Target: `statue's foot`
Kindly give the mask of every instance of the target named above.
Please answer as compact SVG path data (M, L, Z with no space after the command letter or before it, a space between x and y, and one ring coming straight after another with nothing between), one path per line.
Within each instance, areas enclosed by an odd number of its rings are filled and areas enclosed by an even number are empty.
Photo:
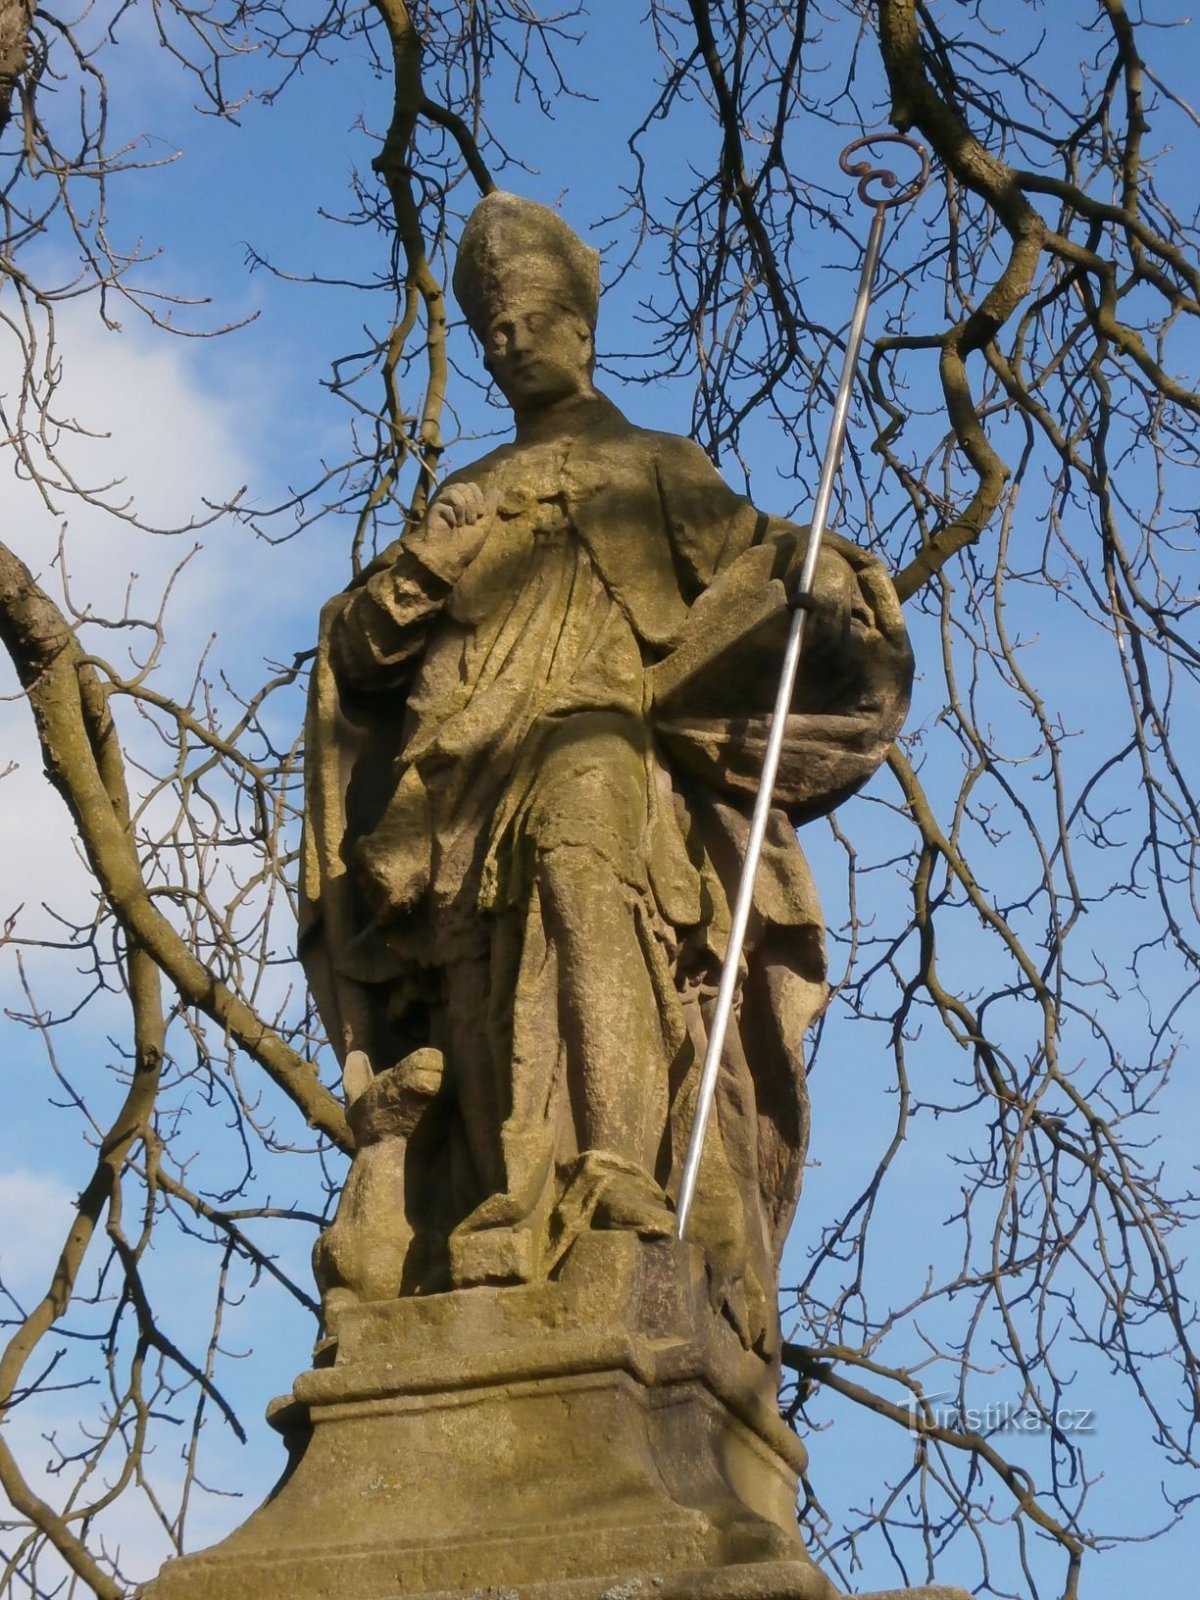
M524 1195L502 1192L493 1195L474 1208L454 1231L456 1237L501 1228L511 1228L526 1219L530 1208Z
M453 1230L448 1241L451 1282L456 1289L485 1284L500 1286L531 1282L536 1274L538 1251L537 1240L544 1225L546 1168L548 1161L540 1167L525 1162L523 1180L485 1199Z
M481 1284L520 1284L552 1273L580 1235L590 1230L630 1231L645 1239L671 1238L677 1223L665 1193L645 1171L633 1163L607 1152L587 1151L572 1164L547 1231L544 1213L545 1184L526 1183L521 1189L490 1195L455 1228L449 1239L450 1276L455 1289Z
M506 1125L501 1131L502 1167L507 1179L505 1187L485 1198L455 1227L454 1236L535 1225L534 1220L547 1203L552 1163L552 1146L542 1129L527 1133L515 1132Z
M522 1193L503 1192L491 1196L474 1209L451 1233L448 1243L451 1281L456 1289L482 1284L502 1285L529 1282L534 1275L534 1248L529 1195Z
M526 1227L495 1227L469 1232L457 1229L451 1234L448 1245L451 1285L457 1289L486 1285L497 1287L518 1285L532 1281L535 1274L535 1251L533 1231Z
M675 1231L675 1218L661 1189L645 1172L621 1170L607 1175L591 1216L591 1228L603 1230L630 1230L648 1238L672 1237Z
M676 1221L664 1192L641 1167L613 1153L591 1150L579 1157L567 1174L562 1193L550 1223L547 1272L552 1272L568 1253L576 1239L589 1230L630 1231L645 1239L673 1237Z

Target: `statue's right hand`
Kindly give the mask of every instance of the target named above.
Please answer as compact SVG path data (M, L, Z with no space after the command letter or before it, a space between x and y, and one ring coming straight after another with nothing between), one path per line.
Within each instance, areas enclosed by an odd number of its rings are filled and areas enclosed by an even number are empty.
M423 552L427 550L440 574L453 583L479 552L493 522L497 501L495 493L487 493L475 482L453 484L440 493L429 508L419 535L419 542Z

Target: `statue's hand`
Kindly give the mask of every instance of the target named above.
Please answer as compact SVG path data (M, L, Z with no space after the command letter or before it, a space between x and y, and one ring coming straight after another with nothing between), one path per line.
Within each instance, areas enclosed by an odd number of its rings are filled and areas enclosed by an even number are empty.
M890 576L883 563L876 557L863 552L860 556L857 577L859 586L873 610L875 628L894 649L906 653L910 649L901 605Z
M422 560L448 582L454 583L476 557L493 523L497 502L495 493L485 493L478 484L471 482L451 485L434 500L416 537L416 552Z
M809 613L806 647L810 654L826 650L844 650L855 640L864 637L874 620L853 568L839 551L825 543L819 551L811 589L806 595L799 592L806 549L806 539L784 535L775 539L784 558L777 570L793 606L801 606Z
M831 538L819 552L811 594L805 597L798 593L805 548L803 539L793 543L782 578L791 603L808 611L805 650L810 668L872 679L882 671L901 683L911 678L912 657L901 606L883 562L870 553Z

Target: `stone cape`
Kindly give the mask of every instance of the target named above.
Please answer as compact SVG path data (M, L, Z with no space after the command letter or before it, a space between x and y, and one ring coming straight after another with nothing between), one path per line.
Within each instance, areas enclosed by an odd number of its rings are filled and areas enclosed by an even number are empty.
M496 497L498 526L447 598L434 575L442 555L413 536L386 554L358 588L328 607L310 725L313 795L306 841L303 953L322 1015L343 1053L386 1065L409 1052L404 1077L424 1072L421 1038L389 1043L379 1017L400 990L417 999L437 933L428 920L431 900L478 903L483 916L526 916L532 887L522 874L529 775L547 773L546 736L610 716L642 730L647 844L638 923L663 1030L674 1041L656 1066L648 1043L643 1074L667 1080L680 1041L694 1040L693 1063L703 1054L702 995L719 964L789 611L777 573L802 533L731 491L693 442L633 426L601 395L575 407L567 436L540 446L505 445L463 474ZM744 1281L756 1327L770 1318L775 1259L794 1210L808 1129L800 1039L826 999L823 929L817 897L791 824L830 809L872 774L902 722L912 671L900 624L899 643L871 634L846 674L801 677L757 889L742 1013L744 1038L730 1044L721 1145L706 1162L697 1223ZM526 1112L555 1078L557 1041L535 1026L542 999L520 969L506 1026L513 1028L510 1139L527 1166L555 1161L567 1171L583 1145L553 1130L556 1101ZM551 634L530 594L546 585L551 552L576 549L570 582L589 586L585 617L597 634L575 650L583 666L561 671L562 639L583 631L574 618ZM672 1193L690 1120L696 1066L673 1089L666 1170L656 1174ZM866 615L886 578L876 560L833 538L829 557L842 565ZM420 1288L419 1244L391 1234L393 1281ZM408 1155L432 1176L418 1185L428 1200L450 1165L412 1143ZM615 968L593 985L592 1003L601 1017L629 976ZM335 1228L327 1249L334 1273L360 1273ZM370 1292L386 1294L385 1244L379 1241ZM502 654L505 673L482 684L482 667ZM369 1165L383 1169L393 1154L377 1142ZM411 1168L377 1181L414 1187ZM540 655L555 668L529 687ZM657 953L675 945L672 972Z

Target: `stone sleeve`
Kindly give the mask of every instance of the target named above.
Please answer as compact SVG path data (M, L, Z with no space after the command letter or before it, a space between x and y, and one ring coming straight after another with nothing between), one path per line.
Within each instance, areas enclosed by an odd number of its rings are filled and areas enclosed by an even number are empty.
M331 624L329 638L330 660L339 685L359 694L394 690L405 686L427 639L429 625L443 608L452 584L436 570L435 558L425 561L409 548L401 547L391 563L371 575L361 586L343 597Z

